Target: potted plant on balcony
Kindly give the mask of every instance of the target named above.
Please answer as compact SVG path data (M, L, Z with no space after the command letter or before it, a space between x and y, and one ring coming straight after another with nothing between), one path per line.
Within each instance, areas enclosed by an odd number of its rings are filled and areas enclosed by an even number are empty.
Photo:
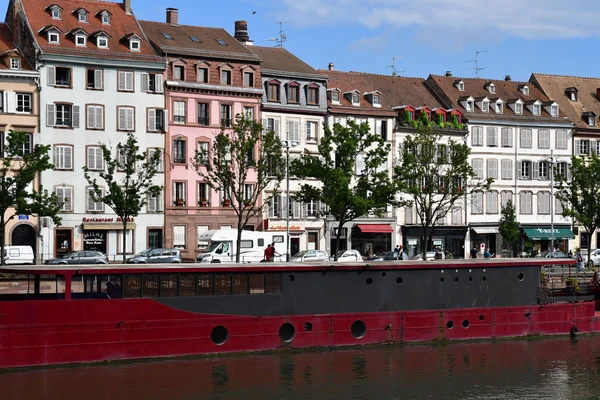
M208 200L206 198L202 198L199 205L202 207L208 207Z
M223 202L223 206L226 207L230 207L231 205L231 200L229 199L225 199Z
M180 198L179 197L176 201L176 206L183 206L184 204L184 199Z

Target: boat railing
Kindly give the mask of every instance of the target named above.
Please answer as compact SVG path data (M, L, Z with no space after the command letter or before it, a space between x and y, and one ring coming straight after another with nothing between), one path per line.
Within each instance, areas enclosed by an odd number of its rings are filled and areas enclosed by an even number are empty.
M552 303L568 301L594 300L598 291L598 277L597 272L588 270L580 271L573 265L566 265L562 266L556 265L551 266L545 266L541 268L541 273L539 291L538 296L541 303Z

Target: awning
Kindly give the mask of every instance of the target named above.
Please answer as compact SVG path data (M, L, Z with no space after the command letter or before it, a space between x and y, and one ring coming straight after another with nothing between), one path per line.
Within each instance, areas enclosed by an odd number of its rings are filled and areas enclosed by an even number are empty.
M552 236L552 230L549 228L525 228L524 231L530 240L550 240L553 235L555 240L573 239L574 235L570 228L554 228L554 232Z
M478 234L497 234L500 232L499 231L498 227L473 227L472 229Z
M362 233L392 233L394 232L392 228L389 224L358 224L356 225Z

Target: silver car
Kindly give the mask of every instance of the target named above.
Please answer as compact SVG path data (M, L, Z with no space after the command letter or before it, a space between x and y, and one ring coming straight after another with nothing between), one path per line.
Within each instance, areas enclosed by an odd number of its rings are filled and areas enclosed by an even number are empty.
M108 264L109 260L107 256L101 252L95 251L74 251L68 253L61 257L45 260L43 264L50 265L56 265L79 264Z
M137 264L160 263L181 263L181 252L177 249L162 248L153 249L145 250L137 254L133 257L128 259L127 262Z
M327 252L322 250L305 250L298 253L291 257L290 262L324 262L329 260L329 256Z

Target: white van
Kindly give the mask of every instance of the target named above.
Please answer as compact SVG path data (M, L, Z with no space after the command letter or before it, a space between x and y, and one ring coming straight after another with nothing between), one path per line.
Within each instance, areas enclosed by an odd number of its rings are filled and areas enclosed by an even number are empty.
M4 247L4 257L6 265L12 265L27 264L34 265L34 255L33 250L31 246L21 246L23 245L12 246L8 245Z
M207 246L204 251L198 254L196 258L196 262L207 263L228 263L235 262L237 238L237 229L222 229L218 230L210 230L202 233L198 238L198 242L206 242ZM248 263L259 262L264 259L264 251L268 245L275 243L275 261L285 261L286 247L285 236L285 232L267 232L243 231L242 234L240 258L240 263Z

